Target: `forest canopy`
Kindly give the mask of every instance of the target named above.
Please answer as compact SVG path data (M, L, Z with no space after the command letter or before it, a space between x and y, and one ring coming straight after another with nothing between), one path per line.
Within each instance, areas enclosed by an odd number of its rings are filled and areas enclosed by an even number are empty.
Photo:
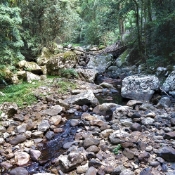
M137 56L144 61L151 65L152 64L159 66L175 61L175 37L174 33L175 29L175 1L171 0L99 0L18 0L1 0L0 9L0 60L0 64L4 65L8 64L12 65L22 59L34 60L40 53L42 48L45 47L52 48L54 43L60 44L69 43L74 43L84 45L91 44L107 46L119 40L125 45L128 45L134 49Z

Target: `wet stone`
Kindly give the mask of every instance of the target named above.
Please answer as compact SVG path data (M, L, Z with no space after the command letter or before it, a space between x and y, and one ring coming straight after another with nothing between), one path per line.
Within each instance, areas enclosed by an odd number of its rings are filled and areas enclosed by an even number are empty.
M52 131L47 131L47 134L46 132L45 137L48 139L46 140L51 140L54 136L54 132Z
M151 170L152 169L148 167L148 168L143 169L140 173L140 175L152 175Z
M70 125L73 127L77 126L79 124L79 120L77 119L71 119L70 121Z

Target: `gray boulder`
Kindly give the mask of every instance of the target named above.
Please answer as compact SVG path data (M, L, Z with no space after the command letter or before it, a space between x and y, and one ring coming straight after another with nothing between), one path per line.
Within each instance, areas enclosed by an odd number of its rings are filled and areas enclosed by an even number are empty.
M19 62L18 63L19 68L24 69L22 70L27 70L35 74L39 75L43 74L43 72L41 68L38 64L34 62L30 62L23 60Z
M97 57L92 56L91 55L90 60L87 65L88 68L91 68L96 70L100 73L104 72L112 63L113 59L112 55L108 54L108 55L103 56L105 55L95 56Z
M93 83L98 72L97 70L93 69L85 69L80 68L76 69L76 71L78 74L81 80Z
M93 90L89 90L85 92L83 92L77 95L73 95L68 98L64 100L64 103L72 104L83 105L89 105L89 104L93 106L95 106L99 104L98 100L94 95L92 91Z
M152 96L157 89L158 89L160 84L159 80L156 76L146 75L148 76L142 75L135 75L133 76L129 76L123 79L122 84L121 95L125 98L133 99L134 100L149 101L152 97Z
M157 107L169 107L171 105L171 101L170 97L166 96L164 97L162 97L159 101L157 105Z
M167 91L166 92L175 90L175 71L171 72L163 84L161 88L162 88L163 91Z
M68 51L69 52L61 53L56 55L50 59L49 60L46 64L47 69L47 73L50 75L60 75L60 71L63 69L69 69L75 67L77 63L78 58L76 54L74 52Z

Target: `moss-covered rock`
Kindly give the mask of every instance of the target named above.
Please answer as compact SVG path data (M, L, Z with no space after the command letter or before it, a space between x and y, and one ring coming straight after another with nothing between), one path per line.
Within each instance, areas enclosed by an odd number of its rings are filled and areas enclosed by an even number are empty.
M53 58L48 61L46 65L47 69L48 76L49 75L60 75L60 70L67 69L71 69L75 67L77 63L78 58L76 54L75 53L71 51L66 51L68 52L58 54L53 57Z
M35 74L39 75L43 74L43 72L41 68L38 64L34 62L30 62L23 60L19 62L17 63L19 64L17 64L19 68L24 70L29 71Z
M8 67L2 67L0 70L0 80L4 80L2 81L8 84L11 84L12 82L13 73L12 72Z
M116 61L116 65L119 67L123 67L121 66L126 65L128 64L128 60L130 52L130 50L128 49L126 50L118 57Z

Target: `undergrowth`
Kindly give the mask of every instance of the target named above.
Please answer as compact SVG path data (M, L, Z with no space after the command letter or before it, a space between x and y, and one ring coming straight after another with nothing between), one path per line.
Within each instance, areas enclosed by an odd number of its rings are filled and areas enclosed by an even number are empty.
M35 84L25 83L20 84L16 85L10 85L1 91L6 95L0 97L0 104L6 102L14 102L20 107L24 106L24 104L30 105L38 100L36 99L35 95L33 93L34 89L38 87L40 84L40 82L36 82Z
M52 76L47 78L52 79L52 83L50 84L49 85L47 81L36 81L32 83L24 83L16 85L10 85L4 89L2 90L1 90L5 95L0 97L0 104L4 103L5 102L12 102L16 103L19 107L23 107L26 105L30 105L38 101L35 95L34 94L35 90L40 86L44 85L45 86L54 86L58 89L58 93L62 94L66 94L67 93L71 90L76 88L76 84L68 80Z

